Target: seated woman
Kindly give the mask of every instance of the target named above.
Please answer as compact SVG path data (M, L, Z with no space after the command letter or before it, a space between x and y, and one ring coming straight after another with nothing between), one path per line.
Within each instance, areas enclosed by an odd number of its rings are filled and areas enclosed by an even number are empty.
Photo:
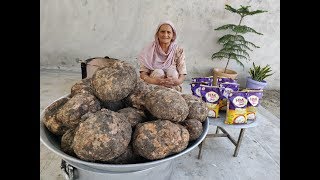
M181 85L185 79L187 72L185 62L185 56L182 48L177 45L176 41L177 37L176 30L172 22L168 21L164 21L159 24L156 30L155 36L155 40L150 44L144 48L139 55L138 58L140 66L140 78L146 82L152 84L160 85L174 89L182 92L182 87Z

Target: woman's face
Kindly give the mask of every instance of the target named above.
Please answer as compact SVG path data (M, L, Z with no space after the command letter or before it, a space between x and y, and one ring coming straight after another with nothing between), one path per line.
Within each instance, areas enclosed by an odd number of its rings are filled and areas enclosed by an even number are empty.
M157 33L158 38L160 43L170 44L174 34L173 35L173 31L170 25L166 24L162 24L164 25L161 25Z

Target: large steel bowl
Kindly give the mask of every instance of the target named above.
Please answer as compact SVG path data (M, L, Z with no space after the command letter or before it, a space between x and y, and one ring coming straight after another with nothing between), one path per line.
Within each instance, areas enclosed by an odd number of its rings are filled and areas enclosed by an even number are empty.
M208 132L209 127L209 123L208 119L202 123L203 125L203 132L197 140L190 142L186 149L181 152L167 157L163 159L148 162L133 164L106 164L84 161L75 157L69 155L62 151L60 147L60 140L46 128L42 121L44 116L44 113L48 107L48 106L41 112L40 119L40 139L43 144L50 150L58 155L63 159L73 164L79 164L96 169L104 171L115 172L119 173L130 172L140 171L157 166L161 164L172 160L187 153L199 145L204 139ZM58 99L53 102L57 101L62 98L66 97L70 94L68 94Z

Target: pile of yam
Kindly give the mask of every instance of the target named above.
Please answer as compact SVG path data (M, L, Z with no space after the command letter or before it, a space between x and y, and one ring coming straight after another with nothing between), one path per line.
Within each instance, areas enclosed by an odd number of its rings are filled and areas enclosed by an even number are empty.
M99 58L99 61L104 61L104 66L97 68L91 76L84 79L80 80L72 86L69 96L58 99L47 107L44 112L43 122L48 131L59 138L61 145L61 150L65 153L85 161L112 164L133 164L147 162L164 158L179 153L187 148L191 143L199 138L203 132L203 123L206 119L208 112L206 105L201 99L189 94L183 94L175 90L161 86L149 84L141 80L135 69L131 64L124 61L110 58Z

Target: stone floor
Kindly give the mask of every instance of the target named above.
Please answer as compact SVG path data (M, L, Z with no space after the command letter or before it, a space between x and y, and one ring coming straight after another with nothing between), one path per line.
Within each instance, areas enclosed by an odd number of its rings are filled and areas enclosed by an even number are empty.
M263 95L263 97L261 103L262 106L273 114L278 118L280 119L280 90L264 90Z

